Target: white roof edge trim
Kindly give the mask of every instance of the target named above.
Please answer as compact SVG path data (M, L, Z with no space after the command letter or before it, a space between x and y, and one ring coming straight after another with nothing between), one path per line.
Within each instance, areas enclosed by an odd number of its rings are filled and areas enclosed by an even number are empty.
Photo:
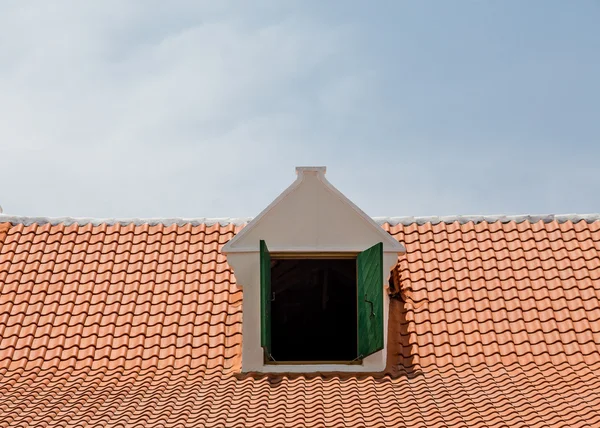
M174 225L199 225L204 224L210 226L217 224L224 226L229 225L244 225L252 221L253 217L231 217L213 218L209 217L189 218L96 218L61 217L26 216L10 215L2 213L0 217L0 223L22 224L26 226L34 224L49 224L54 225L63 224L67 226L75 224L80 225L90 224L95 225L113 225L117 224L124 225L163 225L167 226ZM415 217L411 216L389 217L372 217L372 221L380 226L386 224L394 226L399 224L406 225L416 224L420 225L428 223L436 224L441 223L451 224L457 222L462 225L471 222L478 223L485 222L492 223L496 222L507 223L513 221L520 223L527 221L534 223L539 221L548 222L556 221L562 223L569 221L574 222L585 221L589 223L600 221L600 213L592 213L588 214L542 214L534 215L530 214L518 215L468 215L446 216L429 216Z
M449 224L457 222L462 225L471 222L476 224L484 222L491 223L499 222L504 223L514 222L519 223L527 222L534 223L541 221L548 223L555 221L559 223L564 223L570 221L575 223L583 220L589 223L600 221L600 213L590 213L588 214L534 214L512 215L466 215L444 216L431 216L415 217L411 216L401 217L374 217L373 220L380 225L387 224L394 226L400 224L407 226L413 224L423 225L427 223L436 224L442 223Z
M195 218L89 218L67 217L46 217L24 216L11 216L4 214L0 214L0 223L6 222L14 224L22 224L26 226L34 224L42 225L47 224L56 225L63 224L67 226L75 224L80 225L84 225L91 224L95 226L104 224L109 225L114 225L118 224L124 226L132 224L137 225L163 225L167 226L176 225L181 226L190 224L194 226L203 224L209 226L220 224L221 226L232 225L244 225L250 222L253 218L249 217L231 218L227 217L219 218L209 218L205 217Z

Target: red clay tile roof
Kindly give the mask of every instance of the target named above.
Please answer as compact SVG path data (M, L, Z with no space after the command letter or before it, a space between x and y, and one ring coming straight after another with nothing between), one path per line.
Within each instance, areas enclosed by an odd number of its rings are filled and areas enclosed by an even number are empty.
M392 300L388 373L382 376L241 375L241 293L220 248L242 227L231 225L49 225L0 223L0 427L91 426L125 427L402 426L436 427L533 426L600 427L600 221L582 221L410 224L382 225L408 248L395 271L397 298Z

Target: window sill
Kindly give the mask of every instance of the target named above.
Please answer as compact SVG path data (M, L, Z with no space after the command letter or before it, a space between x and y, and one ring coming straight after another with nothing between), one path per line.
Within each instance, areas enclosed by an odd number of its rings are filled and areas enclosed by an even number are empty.
M264 364L266 366L283 366L288 365L293 366L297 366L299 365L304 367L317 366L350 366L363 365L363 359L352 361L265 361Z
M385 370L385 366L381 367L373 367L373 365L365 365L360 363L356 364L293 364L281 363L279 364L266 364L254 371L262 373L312 373L335 372L362 373L381 372Z

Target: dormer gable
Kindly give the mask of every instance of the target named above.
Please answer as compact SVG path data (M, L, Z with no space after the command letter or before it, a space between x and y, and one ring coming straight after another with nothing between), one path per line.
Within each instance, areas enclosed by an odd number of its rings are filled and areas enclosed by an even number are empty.
M375 372L384 371L386 360L389 298L385 290L391 271L404 247L326 180L324 167L298 167L296 180L222 249L234 271L238 285L243 289L242 369L246 372Z

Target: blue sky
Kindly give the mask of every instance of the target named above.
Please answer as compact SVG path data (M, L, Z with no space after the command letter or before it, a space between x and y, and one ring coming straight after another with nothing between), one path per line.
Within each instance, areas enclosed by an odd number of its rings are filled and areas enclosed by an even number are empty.
M6 214L41 216L129 217L253 217L295 179L295 165L327 165L327 178L371 216L482 214L575 213L600 212L600 1L526 1L333 2L276 0L248 2L202 1L3 2L0 6L0 200Z

